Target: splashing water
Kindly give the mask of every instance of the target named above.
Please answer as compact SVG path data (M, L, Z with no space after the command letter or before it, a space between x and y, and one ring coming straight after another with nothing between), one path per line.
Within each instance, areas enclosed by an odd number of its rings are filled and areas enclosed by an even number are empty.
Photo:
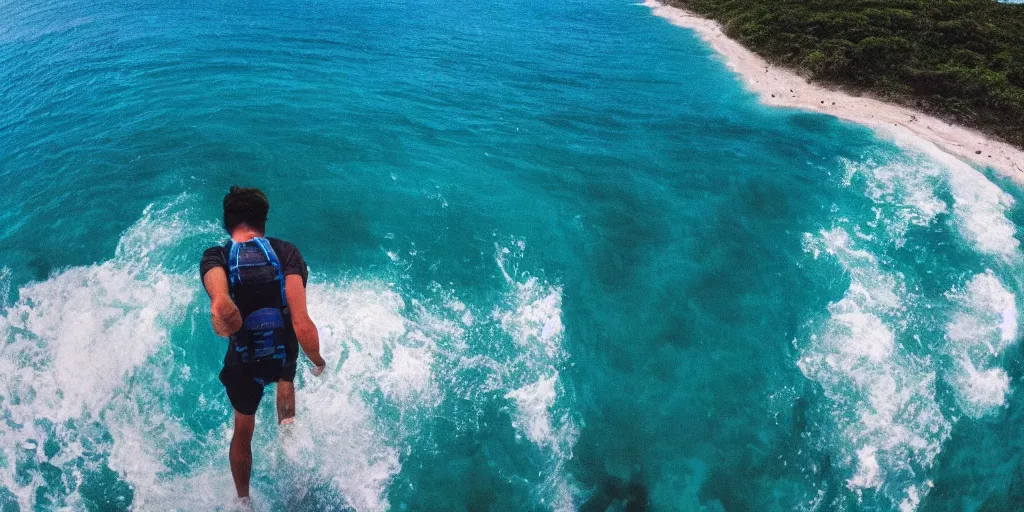
M1017 339L1016 295L1008 291L990 268L936 298L921 296L922 281L911 291L891 254L900 250L921 250L917 247L906 247L911 229L928 230L944 215L949 215L962 240L980 253L998 257L991 264L1018 259L1014 225L1005 216L1014 200L968 166L942 157L932 162L912 152L906 158L883 164L846 162L845 186L851 186L851 176L864 174L864 194L874 203L873 218L852 226L853 238L844 226L805 237L805 249L816 258L826 255L837 260L850 280L843 298L828 305L828 318L816 325L802 346L798 368L821 386L829 402L826 414L833 418L825 436L837 438L824 448L849 475L846 484L864 504L866 491L872 492L869 502L899 510L915 510L934 484L928 477L959 416L956 411L977 419L1005 405L1009 384L1005 371L998 367L999 355ZM939 375L950 387L955 398L955 409L944 403L935 385ZM952 209L939 197L945 189L952 197ZM920 310L934 309L940 320ZM938 151L923 144L933 158Z
M278 428L270 388L257 415L252 491L255 510L800 510L809 511L1010 509L1020 501L1024 416L1020 361L1021 189L899 131L882 136L825 116L761 106L698 39L629 2L349 3L302 7L273 1L240 9L222 5L133 5L69 0L51 6L32 1L6 5L0 39L0 275L0 510L235 510L228 454L232 412L217 376L226 347L210 330L208 304L195 268L203 249L225 240L220 221L222 193L234 184L260 186L272 201L267 233L296 243L312 270L306 293L329 370L315 379L302 361L296 383L297 423Z

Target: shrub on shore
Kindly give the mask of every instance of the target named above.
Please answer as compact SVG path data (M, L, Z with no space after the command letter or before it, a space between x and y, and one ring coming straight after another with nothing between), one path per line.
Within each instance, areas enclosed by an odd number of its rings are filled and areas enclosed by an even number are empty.
M668 0L672 3L721 22L728 37L734 38L772 62L794 68L813 80L916 107L934 115L990 133L1024 148L1024 6L986 0Z

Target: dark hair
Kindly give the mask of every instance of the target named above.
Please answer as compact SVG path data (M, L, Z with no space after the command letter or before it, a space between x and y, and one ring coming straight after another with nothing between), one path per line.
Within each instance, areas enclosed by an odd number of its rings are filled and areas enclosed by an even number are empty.
M257 188L245 188L237 186L232 186L229 192L223 199L224 220L224 227L229 234L237 227L243 223L256 230L264 232L270 206L266 195Z

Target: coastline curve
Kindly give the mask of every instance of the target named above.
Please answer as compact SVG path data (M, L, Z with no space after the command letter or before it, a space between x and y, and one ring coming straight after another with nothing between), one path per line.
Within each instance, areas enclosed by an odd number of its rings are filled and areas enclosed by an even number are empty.
M990 167L1024 185L1024 151L1004 142L996 140L975 130L949 123L919 111L879 100L866 95L857 96L810 82L790 69L772 64L726 35L718 22L698 15L690 11L655 0L645 0L641 5L650 9L654 15L665 19L674 25L692 30L715 51L732 71L740 76L746 88L758 95L761 103L771 106L795 108L826 114L867 126L886 138L906 140L915 138L933 144L944 152L975 166Z

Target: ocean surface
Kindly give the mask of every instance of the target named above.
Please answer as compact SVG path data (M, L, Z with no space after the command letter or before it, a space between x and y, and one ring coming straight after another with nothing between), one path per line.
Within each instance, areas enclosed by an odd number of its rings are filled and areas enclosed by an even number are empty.
M988 171L975 169L905 135L886 136L822 115L762 106L696 36L625 0L202 2L0 0L0 494L0 510L231 510L233 491L227 458L232 411L217 377L226 344L211 329L197 268L202 249L227 239L219 226L221 198L232 184L262 187L272 202L269 234L297 243L310 267L309 301L329 368L319 380L299 369L296 429L279 431L270 399L258 412L253 483L255 510L910 511L1011 511L1024 500L1024 374L1019 331L1023 279L1021 189Z

